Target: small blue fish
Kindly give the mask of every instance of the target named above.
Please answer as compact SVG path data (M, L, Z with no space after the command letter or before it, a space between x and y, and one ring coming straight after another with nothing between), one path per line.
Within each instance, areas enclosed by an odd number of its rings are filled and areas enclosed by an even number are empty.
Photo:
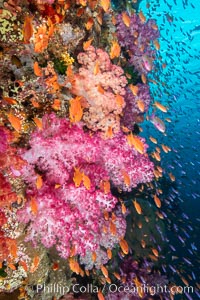
M179 234L178 236L179 240L184 244L185 244L185 242L181 236Z
M175 268L170 265L169 264L170 269L175 273L177 272Z
M196 277L193 271L192 272L192 277L195 281L196 279Z
M191 265L193 264L189 261L191 260L186 259L188 258L183 257L183 260L190 265Z
M171 251L176 251L176 249L171 245L168 246L173 250Z
M197 250L197 248L194 243L191 243L192 250L195 250L193 251Z

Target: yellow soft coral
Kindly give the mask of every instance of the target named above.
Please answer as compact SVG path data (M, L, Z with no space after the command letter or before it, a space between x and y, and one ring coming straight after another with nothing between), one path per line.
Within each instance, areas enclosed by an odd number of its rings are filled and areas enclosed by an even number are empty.
M66 63L64 64L68 66L69 65L73 64L74 60L74 58L70 56L71 55L67 52L68 53L63 53L61 56L64 63Z

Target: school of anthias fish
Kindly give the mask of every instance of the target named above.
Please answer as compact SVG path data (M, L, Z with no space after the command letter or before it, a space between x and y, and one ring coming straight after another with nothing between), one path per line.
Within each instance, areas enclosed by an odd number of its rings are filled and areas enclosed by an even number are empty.
M198 58L196 47L192 57L191 52L193 45L189 45L199 28L197 24L190 32L177 25L179 21L187 23L175 10L181 7L183 11L188 9L197 10L195 4L185 0L138 1L134 0L6 0L0 2L0 207L0 299L39 299L43 300L70 299L145 299L183 299L194 300L200 297L198 277L198 240L194 239L198 232L200 219L196 214L194 223L185 208L184 195L196 201L199 197L198 185L199 167L197 116L198 102L190 106L188 96L198 99L198 91L190 90L195 78L198 90L199 71L193 72L187 68L188 60ZM181 126L180 117L184 118L185 110L188 117ZM178 40L175 34L179 31L184 40ZM195 129L194 137L190 135L189 126ZM180 70L183 74L174 80ZM188 115L194 113L194 117L190 120ZM183 104L186 98L188 105Z

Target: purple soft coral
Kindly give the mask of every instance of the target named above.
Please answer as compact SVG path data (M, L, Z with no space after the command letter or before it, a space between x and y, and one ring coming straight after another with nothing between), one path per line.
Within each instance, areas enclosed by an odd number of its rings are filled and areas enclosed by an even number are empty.
M134 13L130 18L130 25L128 28L123 21L122 14L117 15L117 35L120 46L125 48L128 52L129 56L130 56L129 63L135 67L137 71L141 74L147 74L152 69L153 65L153 61L155 58L155 51L151 47L151 42L159 37L159 32L157 28L156 24L154 20L149 20L145 23L143 23L138 15Z
M126 90L125 101L126 105L123 111L123 115L121 119L121 124L125 126L131 130L133 129L134 123L136 123L140 121L140 117L142 119L143 114L148 111L149 106L151 101L151 98L149 90L149 86L145 84L137 84L136 86L138 87L138 91L137 96L133 94L129 87L126 88ZM139 106L139 102L143 102L142 103L144 107L143 112Z
M131 257L126 259L122 263L120 267L120 276L124 278L125 283L120 286L120 293L119 288L114 292L109 292L107 296L106 295L106 300L117 300L121 299L134 300L138 300L143 299L141 300L154 299L149 296L162 296L162 299L167 300L171 299L167 294L166 290L168 282L166 276L162 275L157 271L153 271L153 264L147 261L148 260L143 260L143 262L139 263L137 261L133 261Z

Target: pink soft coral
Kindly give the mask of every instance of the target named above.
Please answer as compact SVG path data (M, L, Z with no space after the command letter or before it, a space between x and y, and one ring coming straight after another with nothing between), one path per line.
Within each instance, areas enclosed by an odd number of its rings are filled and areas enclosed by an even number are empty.
M40 236L40 238L42 243L48 248L55 245L61 257L68 258L72 247L76 249L74 255L78 254L83 256L87 253L91 253L97 249L101 243L102 237L103 212L104 210L111 211L114 207L117 201L110 193L106 195L102 192L98 190L94 192L89 191L83 186L77 188L72 184L64 184L58 189L51 187L46 181L42 187L38 192L36 196L38 211L36 214L33 213L28 203L23 210L19 212L19 220L27 223L31 220L31 224L29 228L29 234L26 240L32 240L35 244ZM27 194L31 197L31 193ZM119 238L115 240L118 242Z
M128 191L139 183L150 181L153 176L153 166L146 155L142 155L128 145L126 138L121 132L115 138L107 140L102 139L100 134L91 134L84 131L80 124L71 125L67 119L59 119L54 115L46 115L43 119L43 130L38 130L33 133L30 140L30 149L22 151L21 156L29 163L23 169L23 176L28 185L27 191L28 201L25 207L19 214L19 219L23 222L27 223L31 220L28 239L37 242L38 236L47 248L55 245L61 256L67 258L72 246L76 248L76 254L80 254L88 269L92 267L88 259L95 250L101 259L97 260L95 267L99 267L101 263L107 261L106 254L102 252L101 246L112 249L125 234L126 223L123 216L117 213L116 217L114 233L110 231L110 220L104 220L104 211L112 212L118 200L107 190L103 190L100 182L111 180L114 185ZM75 169L78 169L90 179L90 185L85 185L83 181L76 185L74 181ZM122 170L126 171L130 177L130 186L125 185ZM38 176L42 176L42 186L38 187L36 183ZM35 205L30 205L33 201Z
M73 77L71 92L76 95L82 96L82 104L84 108L83 120L88 128L92 129L94 131L100 130L106 132L110 126L114 132L118 132L120 128L120 115L125 104L123 97L125 94L125 88L127 81L124 75L123 69L120 67L111 63L109 56L103 49L95 49L92 45L83 53L79 53L78 57L78 61L82 66L77 74Z
M126 136L119 132L113 139L105 140L102 150L103 161L106 169L109 175L111 180L115 186L128 191L135 187L140 183L144 183L149 182L153 179L153 163L149 159L147 153L139 154L136 149L130 147L127 141ZM127 185L124 180L124 171L129 176L131 184ZM145 152L148 147L145 143L144 137L139 139L143 142Z
M91 134L84 131L80 124L76 125L71 125L69 121L65 119L59 119L53 115L46 115L43 119L43 130L35 132L32 136L30 142L31 149L25 152L22 156L28 163L23 172L24 178L34 187L37 176L34 169L37 169L43 176L43 178L53 185L58 184L63 184L67 182L71 182L74 174L74 167L79 167L91 179L91 189L100 186L100 180L111 180L116 187L120 187L124 190L130 190L139 184L151 181L153 177L153 164L149 159L146 153L141 154L136 150L128 145L126 136L119 132L114 138L106 140L102 139L100 134ZM130 186L125 185L123 177L123 170L130 176ZM144 153L147 148L144 138L140 138L144 145Z

